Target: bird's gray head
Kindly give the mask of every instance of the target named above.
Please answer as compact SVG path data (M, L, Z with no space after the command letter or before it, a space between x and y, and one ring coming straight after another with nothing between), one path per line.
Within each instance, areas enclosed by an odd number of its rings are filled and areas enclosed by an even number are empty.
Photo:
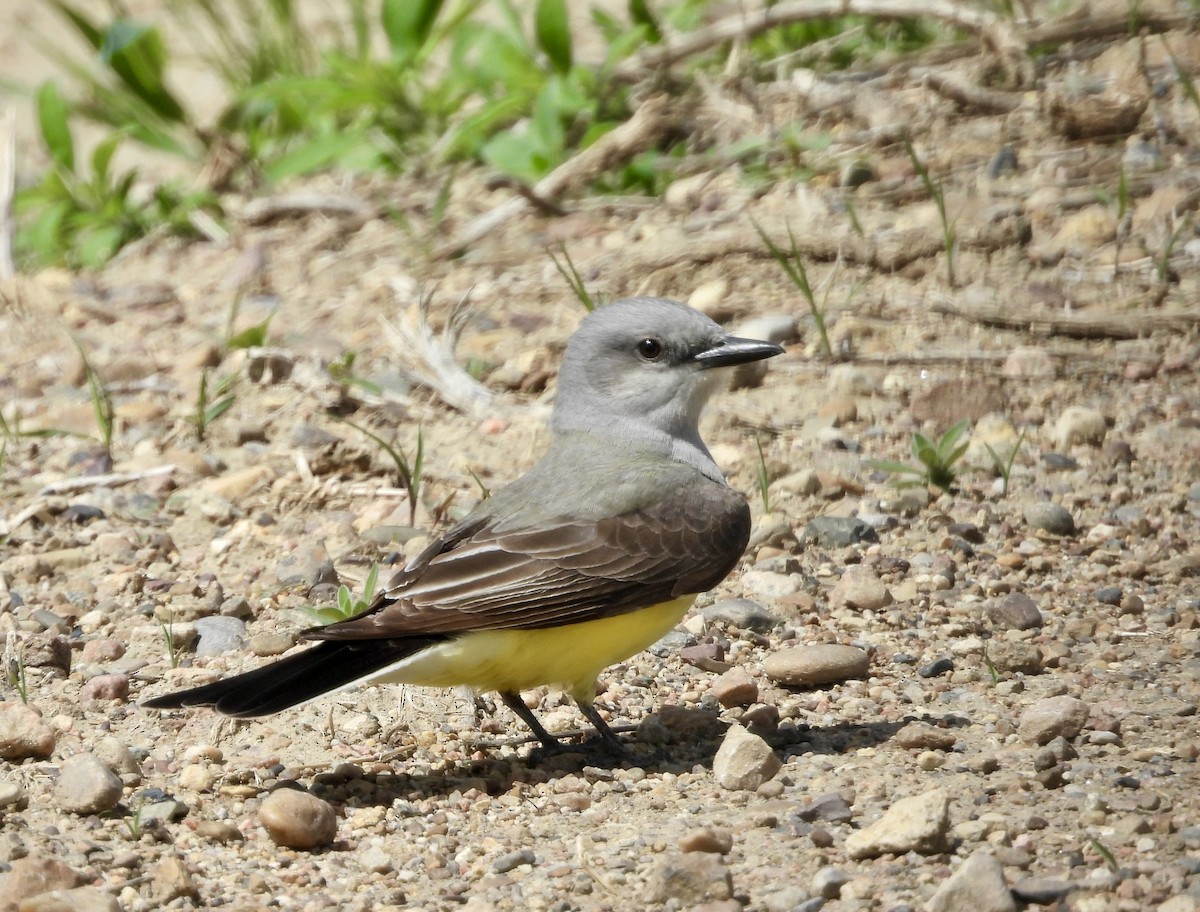
M734 338L708 317L681 303L665 299L644 297L621 300L598 308L586 317L568 343L559 375L552 427L556 432L573 431L595 433L652 446L666 446L687 462L704 461L703 470L716 469L699 437L698 420L706 400L715 389L718 373L710 368L731 366L774 356L784 350L774 343Z

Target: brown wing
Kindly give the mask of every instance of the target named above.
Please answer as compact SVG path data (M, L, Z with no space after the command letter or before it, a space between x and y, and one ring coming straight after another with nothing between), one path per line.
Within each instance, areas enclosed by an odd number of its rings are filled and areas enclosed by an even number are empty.
M468 522L434 545L395 580L379 608L360 618L312 631L311 638L337 640L455 633L478 629L537 628L577 622L624 613L711 588L731 571L744 551L749 536L750 518L746 501L736 490L705 480L684 487L655 504L599 521L551 521L524 528L497 530L496 524Z

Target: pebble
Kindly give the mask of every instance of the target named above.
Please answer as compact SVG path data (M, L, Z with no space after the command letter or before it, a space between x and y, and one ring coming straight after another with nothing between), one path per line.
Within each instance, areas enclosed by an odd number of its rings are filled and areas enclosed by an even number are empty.
M718 278L701 284L694 289L685 303L719 322L727 320L733 314L727 302L729 287L728 280L724 278Z
M736 666L718 677L712 684L710 692L724 708L730 708L736 706L747 706L758 701L758 685L742 667Z
M1118 587L1108 586L1096 590L1095 595L1097 602L1104 604L1115 606L1120 605L1123 595L1122 590Z
M179 858L167 856L151 869L150 894L160 907L183 897L199 898L199 891L189 870Z
M112 809L120 800L123 793L123 783L106 763L93 753L84 752L72 755L62 763L54 788L55 801L62 810L80 815L97 814Z
M1046 501L1037 501L1025 506L1024 517L1026 521L1032 528L1044 531L1054 535L1069 536L1075 533L1075 522L1069 511L1057 504Z
M651 903L662 903L672 900L681 908L691 909L702 904L730 900L734 894L731 873L718 854L704 852L672 853L662 858L652 871L647 886L647 897Z
M83 886L68 890L55 890L39 894L21 902L19 906L19 912L121 912L121 906L117 897L102 889L90 886Z
M1010 352L1001 368L1001 375L1007 378L1018 379L1026 378L1041 379L1053 378L1056 374L1056 363L1054 357L1042 348L1020 347Z
M789 686L812 686L867 676L870 662L869 653L857 647L835 644L819 644L784 648L772 653L763 661L763 669L768 678L777 683Z
M47 759L53 751L56 741L55 731L42 720L41 714L31 707L18 702L0 702L0 758L7 760L19 760L27 758Z
M925 793L898 800L874 823L862 830L853 833L845 840L845 849L850 858L858 860L886 854L902 854L913 851L923 854L934 854L945 850L950 827L949 814L950 795L943 789L936 789Z
M813 519L806 524L801 540L802 544L813 543L825 548L846 547L860 543L878 541L878 534L869 524L856 517L821 516Z
M733 844L733 835L729 830L717 827L701 827L686 834L679 840L679 849L684 852L704 852L722 855L728 854L732 850Z
M852 809L843 796L838 793L828 793L820 796L795 811L796 816L808 823L819 821L829 823L845 823L850 821L853 816Z
M1014 592L989 602L986 609L988 616L996 626L1003 629L1022 630L1041 628L1044 622L1040 609L1031 597L1022 592Z
M81 698L85 701L111 701L116 700L123 701L128 698L130 682L129 676L121 673L97 675L89 679L84 685L81 691Z
M276 845L299 849L312 849L332 844L337 832L337 818L333 807L326 801L306 792L291 788L277 788L264 800L259 810L259 819Z
M199 822L195 830L197 837L213 842L224 844L243 841L245 837L239 828L232 821L222 820L205 820Z
M727 732L713 760L713 775L718 784L723 788L731 790L753 790L774 777L782 767L782 762L765 740L739 725L734 725Z
M951 750L956 742L956 736L950 731L922 722L913 722L906 725L896 733L895 740L898 745L907 749L946 750Z
M860 610L877 611L893 603L893 596L872 569L862 566L852 566L847 568L829 593L829 604L834 607L848 607Z
M257 657L272 657L281 655L293 647L297 641L296 635L292 633L272 632L266 632L252 635L247 642L247 647L251 653Z
M323 543L319 541L303 541L278 561L275 568L275 577L279 584L284 587L305 585L312 588L322 584L339 585L339 579L333 564Z
M218 615L198 618L194 623L198 638L195 649L196 656L213 656L231 652L240 652L244 648L247 628L245 622L236 617Z
M774 495L811 496L821 493L821 483L819 474L813 468L806 468L785 475L771 483L769 492Z
M946 657L942 657L924 666L918 668L918 675L924 678L930 678L942 676L954 670L954 664L952 659Z
M1003 869L993 854L986 849L979 849L972 854L941 885L926 905L927 912L958 912L969 909L973 912L1016 912L1016 904L1004 878Z
M703 610L702 615L707 623L725 623L734 628L762 633L767 633L780 624L782 620L759 603L750 599L740 598L719 601Z
M1107 423L1103 414L1093 409L1079 406L1071 406L1064 410L1055 425L1053 438L1056 448L1067 451L1073 446L1080 444L1094 446L1102 444L1107 431Z
M759 596L773 598L790 595L800 590L802 583L802 577L798 574L787 574L764 570L748 570L742 574L741 580L745 590Z
M38 853L32 853L24 857L14 860L8 873L0 878L0 909L16 909L20 903L46 892L71 890L80 884L82 877L71 867L55 858Z
M816 895L825 899L835 899L839 898L843 887L849 882L849 876L837 867L831 866L826 866L817 871L812 880L811 890Z
M1089 716L1090 708L1088 704L1076 698L1068 696L1058 696L1039 700L1022 713L1018 727L1018 734L1024 741L1039 745L1045 745L1056 738L1073 739L1080 733Z
M493 871L499 874L503 874L513 870L522 865L534 865L536 861L534 850L527 848L511 851L497 858L492 865Z
M1076 888L1076 884L1063 879L1047 877L1035 877L1018 880L1012 885L1011 890L1015 897L1025 902L1036 905L1049 906L1063 899Z
M786 886L768 893L761 897L761 907L767 912L794 912L810 899L810 894L801 888L794 886Z

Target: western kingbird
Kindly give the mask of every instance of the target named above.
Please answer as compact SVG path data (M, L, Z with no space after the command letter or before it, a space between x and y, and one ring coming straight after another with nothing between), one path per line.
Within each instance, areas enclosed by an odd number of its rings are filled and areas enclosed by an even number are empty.
M317 646L247 673L145 702L155 709L206 706L233 717L263 716L363 682L391 682L440 687L463 685L497 693L547 748L557 743L518 695L544 683L563 686L606 742L620 744L592 704L599 672L656 642L679 622L697 594L718 584L737 564L749 540L750 514L745 497L730 487L702 441L697 426L703 405L717 386L718 369L771 357L784 351L774 343L733 337L706 316L676 301L642 297L613 302L587 315L569 341L560 368L549 450L527 474L492 495L400 571L363 615L304 633Z

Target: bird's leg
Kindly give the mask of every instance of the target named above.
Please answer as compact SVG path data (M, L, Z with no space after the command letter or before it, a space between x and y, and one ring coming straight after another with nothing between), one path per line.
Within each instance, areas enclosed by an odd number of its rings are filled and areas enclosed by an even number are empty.
M500 691L499 695L506 706L510 709L529 727L546 750L555 750L561 747L561 743L542 726L532 711L523 701L518 693L510 691Z
M591 702L576 701L581 712L594 727L606 744L619 755L623 755L627 752L625 745L615 734L604 720Z

